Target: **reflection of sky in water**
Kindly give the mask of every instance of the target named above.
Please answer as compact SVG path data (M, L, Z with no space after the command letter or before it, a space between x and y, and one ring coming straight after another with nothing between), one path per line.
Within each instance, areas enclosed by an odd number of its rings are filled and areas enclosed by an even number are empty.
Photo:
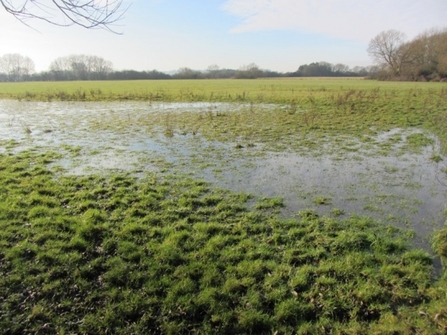
M442 209L446 203L445 188L433 177L439 172L436 164L420 159L419 155L405 155L405 157L384 157L361 160L332 160L328 158L313 158L279 154L264 161L252 172L249 184L258 185L261 192L271 196L280 193L284 196L289 208L296 211L306 206L328 211L334 207L340 208L349 213L366 213L378 217L387 216L391 213L402 218L397 221L400 225L406 220L413 225L417 225L426 220L426 225L442 223ZM332 198L331 206L317 206L311 203L317 195ZM426 233L430 233L432 226L419 227ZM279 193L276 184L280 187Z
M311 152L305 156L294 153L273 153L255 152L261 147L236 149L233 144L208 141L199 136L177 134L169 139L161 133L147 133L143 125L125 123L136 115L147 117L149 121L153 115L172 112L235 111L248 106L223 103L159 103L137 102L23 102L0 100L0 141L17 140L21 149L39 146L45 149L60 149L61 145L80 146L79 156L68 156L59 162L71 172L79 174L109 170L146 171L157 170L156 160L170 163L170 172L176 169L210 181L219 186L263 196L279 196L284 198L286 204L285 215L291 215L305 208L314 208L321 213L329 213L332 208L337 207L349 213L372 216L402 227L408 226L416 230L420 236L427 236L433 229L441 226L444 222L443 211L446 204L446 174L439 171L446 161L436 164L429 159L431 155L439 151L438 144L427 147L420 153L411 153L383 156L370 153L359 143L360 151L344 152L314 157ZM394 129L389 132L378 134L374 141L378 143L400 134L403 139L410 134L421 130ZM313 201L318 195L333 199L331 205L317 206ZM115 128L107 128L108 122L115 122ZM403 142L392 146L397 151ZM272 108L268 104L255 108ZM352 145L353 139L345 136L349 140Z

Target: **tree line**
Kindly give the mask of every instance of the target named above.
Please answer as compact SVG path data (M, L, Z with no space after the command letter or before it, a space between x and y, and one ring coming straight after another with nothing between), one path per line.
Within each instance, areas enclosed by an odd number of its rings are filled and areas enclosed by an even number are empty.
M345 64L332 64L325 62L320 62L302 65L294 72L282 73L261 69L254 63L244 66L237 70L229 69L221 69L216 65L212 65L205 71L197 71L186 67L171 75L156 70L148 71L137 71L133 70L113 71L112 63L96 56L74 55L59 58L52 62L49 71L36 73L34 62L29 57L18 54L7 54L0 57L0 81L95 80L174 79L229 78L290 77L325 76L365 76L376 79L432 81L447 81L447 28L442 29L432 29L417 36L412 41L407 41L404 33L394 30L383 31L370 41L367 52L375 60L376 66L348 68ZM102 2L86 0L75 0L53 1L50 5L41 0L27 1L19 3L8 0L0 0L1 7L26 25L26 21L30 19L42 20L53 25L62 26L78 25L87 29L100 28L115 32L112 28L113 24L120 20L128 7L123 8L123 0L113 0Z
M0 57L0 81L63 81L86 80L132 80L155 79L221 79L225 78L246 79L273 77L326 77L367 76L376 71L376 67L355 67L351 69L345 64L331 64L327 62L318 62L302 65L295 71L283 73L262 69L254 63L242 66L238 69L231 69L221 68L217 65L210 65L205 71L194 70L185 66L172 74L164 73L156 70L146 71L127 70L115 71L111 62L97 56L79 54L60 57L52 61L48 71L36 72L34 63L29 57L18 54L7 54Z
M186 67L181 68L172 75L155 70L149 71L140 71L130 70L114 71L112 62L97 56L79 54L56 58L51 64L48 71L36 73L34 63L31 58L17 54L6 54L0 57L0 81L62 81L85 80L131 80L154 79L216 79L223 78L250 79L272 77L365 77L382 80L440 81L447 81L447 28L445 29L431 29L417 36L413 40L407 41L404 33L394 30L385 31L380 33L370 41L367 51L375 62L375 66L350 68L343 64L332 64L324 61L301 65L296 71L283 73L262 69L255 63L242 66L238 69L231 69L221 68L217 65L210 65L204 72Z
M369 55L373 58L380 70L377 73L377 79L390 80L433 81L447 81L447 28L443 29L431 29L415 37L414 39L407 41L404 33L396 30L390 30L382 32L372 39L369 44L367 51Z

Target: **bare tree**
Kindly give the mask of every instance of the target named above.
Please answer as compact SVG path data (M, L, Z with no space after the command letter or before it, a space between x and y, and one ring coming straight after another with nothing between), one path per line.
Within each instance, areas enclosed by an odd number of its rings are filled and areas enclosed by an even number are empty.
M402 66L409 58L410 50L405 43L405 34L395 30L388 30L381 33L371 40L368 47L367 52L378 64L388 66L392 70L393 74L398 76L400 74Z
M0 59L0 73L3 73L7 75L9 81L18 81L22 80L24 76L31 75L35 70L35 65L31 58L17 54L4 54Z
M183 68L179 68L178 71L173 77L177 79L197 79L202 78L202 73L199 71L191 69L187 67L181 67Z
M440 30L438 29L431 29L418 36L409 43L409 46L412 50L412 61L410 69L415 76L424 75L428 75L434 73L442 74L443 75L447 74L447 29Z
M30 19L39 19L55 25L62 26L78 25L88 29L93 28L103 28L115 32L111 27L115 23L121 19L127 8L123 8L123 0L0 0L1 5L9 13L25 24Z
M249 63L251 64L241 66L237 72L236 73L236 78L241 79L254 79L259 77L262 76L262 71L257 64L253 63Z
M208 78L217 78L219 70L220 70L219 66L217 64L213 64L213 65L208 66L207 71Z
M113 66L112 62L106 60L100 57L94 56L89 56L88 60L89 62L90 68L92 75L91 79L103 79L105 78L107 74L111 73L113 70Z
M349 67L347 65L339 63L332 65L332 71L338 73L345 73L349 72Z
M112 72L113 66L111 62L97 56L78 54L80 55L72 55L56 58L50 65L50 71L55 75L57 79L66 80L92 80L105 79L108 73Z

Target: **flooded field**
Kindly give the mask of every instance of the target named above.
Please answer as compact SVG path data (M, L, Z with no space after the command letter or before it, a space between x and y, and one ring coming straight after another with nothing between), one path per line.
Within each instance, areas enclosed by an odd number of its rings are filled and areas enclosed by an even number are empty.
M30 149L59 152L63 156L52 165L67 174L105 173L123 171L140 176L151 170L166 174L187 175L210 182L214 186L251 194L258 200L264 197L276 198L284 204L279 214L285 217L293 217L306 210L314 210L321 215L337 216L352 215L369 216L402 228L410 228L416 231L418 243L428 249L427 236L444 224L444 212L447 201L446 157L442 156L437 138L432 134L416 127L392 128L385 131L372 128L358 134L320 134L288 128L286 133L271 133L268 140L263 137L258 124L245 124L247 131L234 131L217 123L226 120L235 127L246 120L237 119L243 115L247 120L261 118L263 113L278 114L278 124L282 115L297 117L303 123L313 122L308 110L293 105L293 114L288 105L219 103L79 102L25 102L0 100L0 132L1 150L14 152ZM269 132L275 125L266 123L265 128ZM411 145L417 139L418 146Z
M447 89L443 83L384 83L366 80L321 79L285 80L246 80L23 83L2 86L0 94L8 100L0 100L0 298L0 328L11 334L35 333L236 334L444 334L447 327L446 293L447 233L445 222L447 198Z

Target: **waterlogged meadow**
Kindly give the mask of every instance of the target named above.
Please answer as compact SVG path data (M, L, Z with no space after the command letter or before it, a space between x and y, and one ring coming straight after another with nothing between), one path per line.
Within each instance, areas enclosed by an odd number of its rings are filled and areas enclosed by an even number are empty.
M447 86L435 83L381 83L362 80L320 79L316 80L236 80L131 82L21 83L0 84L0 118L0 282L0 327L10 334L35 333L203 333L328 334L403 333L444 334L447 328L446 290L443 263L447 255L447 233L444 227L447 199L446 131L447 127Z

